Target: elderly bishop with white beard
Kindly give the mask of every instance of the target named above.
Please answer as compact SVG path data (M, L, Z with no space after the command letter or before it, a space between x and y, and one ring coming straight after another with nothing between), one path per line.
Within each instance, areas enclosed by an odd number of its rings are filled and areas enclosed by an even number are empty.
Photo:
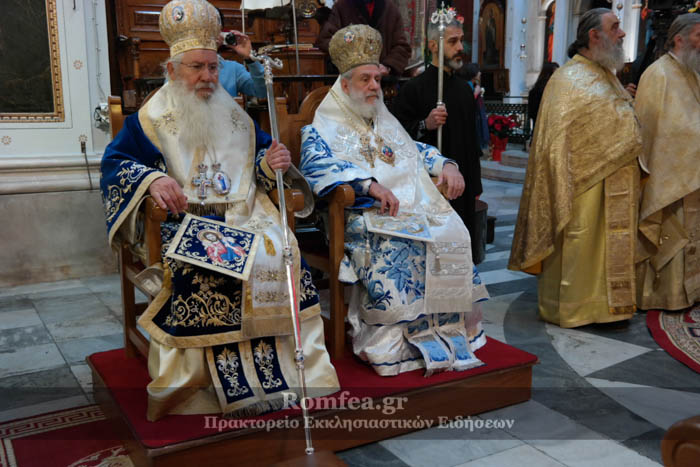
M139 246L138 207L148 195L171 214L161 228L164 250L172 243L181 244L176 236L183 212L216 219L228 226L254 232L261 239L246 281L165 256L162 264L163 278L160 291L138 321L150 335L148 402L148 420L156 420L168 414L225 413L235 415L255 415L283 407L284 393L299 390L283 254L283 230L277 210L266 194L275 187L275 170L282 169L290 183L306 187L306 199L313 201L307 184L292 165L288 150L259 129L218 82L218 60L215 43L221 27L217 10L204 0L173 0L162 9L159 30L170 47L170 58L166 63L168 82L136 113L126 118L123 128L104 152L101 183L110 244L121 241ZM326 395L338 390L338 379L325 349L318 297L309 273L301 261L295 238L291 236L294 274L300 307L301 335L306 363L306 379L310 396ZM246 252L215 231L200 231L208 256L218 262Z
M324 196L340 184L351 184L356 194L356 204L346 212L345 255L338 275L343 282L354 284L348 315L355 354L370 364L378 374L387 376L426 367L426 374L449 370L462 371L482 364L473 352L486 343L478 301L486 299L487 294L473 266L469 233L463 222L430 178L436 176L451 200L464 192L464 181L455 162L440 155L436 148L413 140L387 109L382 99L379 60L382 44L379 32L366 25L352 25L337 31L329 43L330 58L342 73L317 109L313 122L302 130L301 170L318 196Z

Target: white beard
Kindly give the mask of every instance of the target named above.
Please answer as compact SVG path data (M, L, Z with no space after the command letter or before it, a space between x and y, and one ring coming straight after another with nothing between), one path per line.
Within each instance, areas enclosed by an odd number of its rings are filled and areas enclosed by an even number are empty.
M377 96L374 102L370 104L365 101L365 96L361 91L357 91L352 88L349 88L348 98L351 101L353 110L365 119L374 119L378 112L380 103L383 99L382 91L380 88L377 92Z
M202 98L196 95L195 91L188 90L185 84L178 80L173 80L168 83L172 88L171 94L175 108L180 110L179 120L180 126L180 139L186 148L194 152L197 148L208 145L230 131L231 113L235 103L232 97L217 83L213 93L207 98Z
M677 55L680 62L695 72L700 74L700 50L694 48L689 44L682 48Z
M591 51L593 60L602 66L615 71L622 69L624 65L624 52L621 41L619 45L615 43L605 35L603 35L603 43L600 48L592 49Z

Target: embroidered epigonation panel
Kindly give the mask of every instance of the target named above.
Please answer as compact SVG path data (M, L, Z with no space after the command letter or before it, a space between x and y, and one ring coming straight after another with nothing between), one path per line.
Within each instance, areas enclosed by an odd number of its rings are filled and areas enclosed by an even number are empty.
M187 214L165 256L243 280L247 280L253 265L254 256L259 242L259 236L252 232L228 226L224 223Z

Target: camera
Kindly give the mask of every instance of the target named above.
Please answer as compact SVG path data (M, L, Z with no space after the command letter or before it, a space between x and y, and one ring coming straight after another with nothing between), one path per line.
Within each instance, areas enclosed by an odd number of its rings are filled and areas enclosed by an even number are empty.
M235 46L237 43L237 36L233 32L229 32L224 34L224 41L227 45L231 46Z

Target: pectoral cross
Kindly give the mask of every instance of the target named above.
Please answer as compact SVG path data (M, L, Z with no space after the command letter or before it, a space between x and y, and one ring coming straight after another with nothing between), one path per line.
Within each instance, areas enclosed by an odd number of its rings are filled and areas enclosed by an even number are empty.
M202 204L204 204L204 201L207 197L207 190L212 184L212 180L209 178L207 178L207 172L208 166L205 164L200 164L197 166L199 174L192 179L192 185L197 187L197 194L199 199L202 200Z

